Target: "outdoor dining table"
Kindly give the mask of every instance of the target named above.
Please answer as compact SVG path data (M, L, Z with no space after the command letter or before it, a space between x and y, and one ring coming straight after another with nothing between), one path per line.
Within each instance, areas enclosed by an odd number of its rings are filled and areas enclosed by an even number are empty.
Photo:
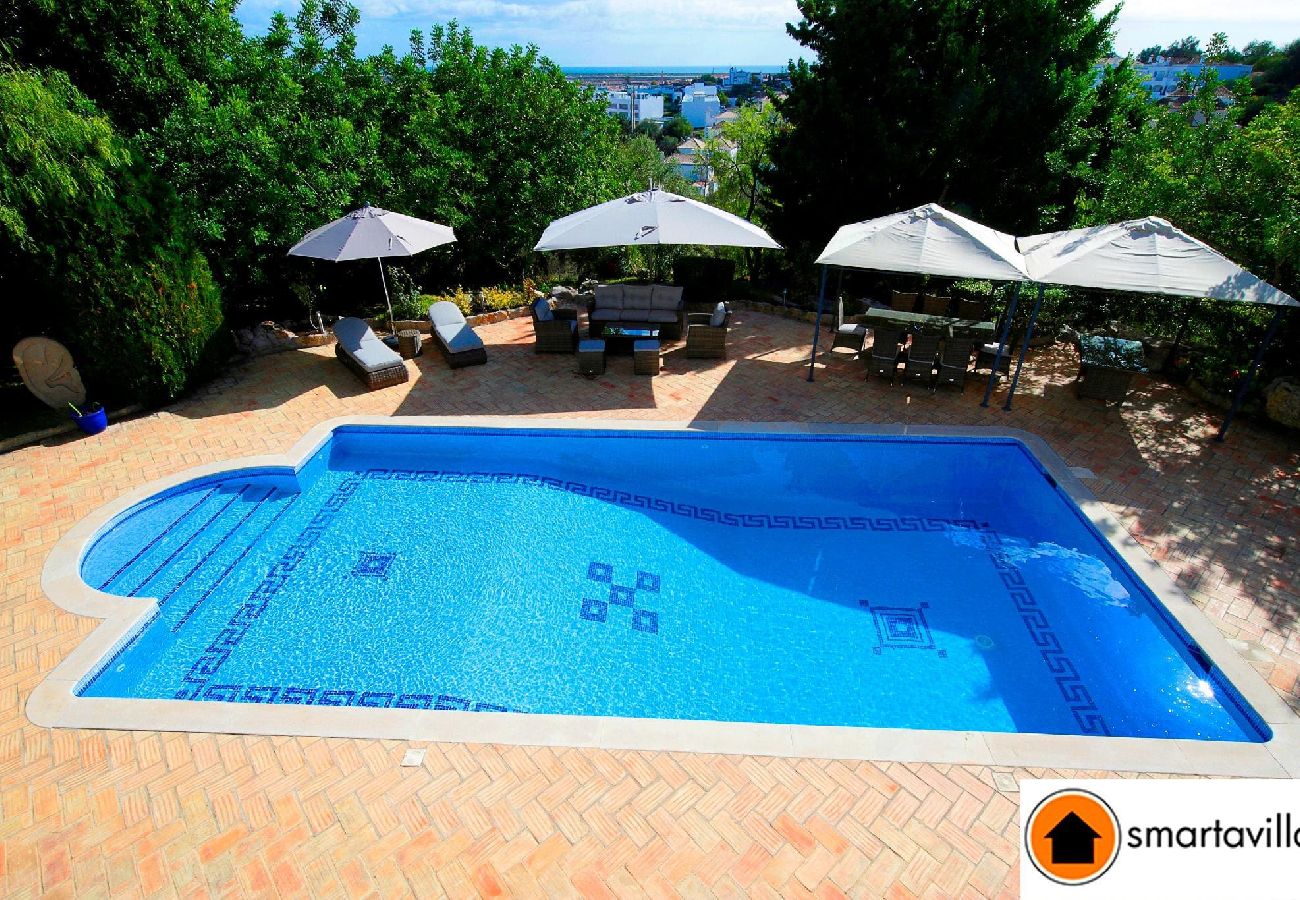
M956 336L967 336L983 340L992 340L995 336L996 324L991 321L979 321L948 316L925 314L881 308L870 308L860 317L862 322L868 326L891 325L910 332L944 332Z

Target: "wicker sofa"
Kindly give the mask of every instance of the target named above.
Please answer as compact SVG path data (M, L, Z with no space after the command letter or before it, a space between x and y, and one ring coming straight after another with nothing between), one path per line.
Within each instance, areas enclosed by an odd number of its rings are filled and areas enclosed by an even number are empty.
M657 285L623 285L598 285L589 304L589 337L600 338L606 326L615 324L632 328L640 327L659 330L663 339L676 339L682 337L684 326L684 305L681 286Z

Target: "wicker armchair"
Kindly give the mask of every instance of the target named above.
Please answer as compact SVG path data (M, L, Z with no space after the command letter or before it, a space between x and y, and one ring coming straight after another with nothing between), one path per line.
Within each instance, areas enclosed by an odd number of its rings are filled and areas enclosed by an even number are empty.
M531 307L531 314L535 337L535 353L572 353L576 351L579 337L577 321L577 309L555 309L546 298L538 298Z
M689 313L687 317L685 356L689 358L726 358L726 342L731 311L726 304L720 303L713 313Z
M845 318L843 297L839 297L837 301L832 349L840 347L849 347L859 354L864 350L867 333L866 325L847 323Z
M873 340L870 357L868 359L868 379L873 375L888 378L892 384L896 376L900 353L899 345L903 334L902 330L878 327L873 329Z
M964 388L966 377L970 367L971 357L975 342L971 337L950 337L945 340L939 363L935 386L944 385L954 386L960 389Z
M910 312L914 311L917 303L917 294L894 291L891 296L890 307L896 311L901 311Z
M932 381L937 359L941 335L934 333L914 334L907 353L903 376L905 380L916 380L929 385Z
M951 297L944 295L938 295L926 293L922 295L922 313L926 315L947 316L951 305Z

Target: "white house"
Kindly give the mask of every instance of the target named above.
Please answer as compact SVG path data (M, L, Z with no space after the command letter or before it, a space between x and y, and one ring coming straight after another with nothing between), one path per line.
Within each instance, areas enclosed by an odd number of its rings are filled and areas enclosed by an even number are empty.
M1183 78L1186 74L1194 81L1201 79L1208 70L1216 71L1221 82L1231 82L1251 75L1252 66L1248 64L1208 63L1181 60L1177 61L1162 57L1151 63L1134 63L1134 69L1151 99L1158 100L1178 91ZM1097 82L1101 79L1105 69L1118 65L1123 59L1112 56L1096 66Z
M701 129L712 126L721 109L717 87L713 85L693 84L684 89L681 104L681 115L689 121L693 128Z
M678 169L683 178L692 183L698 192L705 196L709 196L718 188L712 167L706 164L701 157L706 145L705 141L697 137L691 137L678 146L677 151L669 159ZM715 151L725 153L734 158L739 148L727 141L718 141Z
M607 114L621 117L629 120L635 126L646 120L661 120L664 116L664 97L647 95L635 89L630 92L626 91L611 91L607 96Z

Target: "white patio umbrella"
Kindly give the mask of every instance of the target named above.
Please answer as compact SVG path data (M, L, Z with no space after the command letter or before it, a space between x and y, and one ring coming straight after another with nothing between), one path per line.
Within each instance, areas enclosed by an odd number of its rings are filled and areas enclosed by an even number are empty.
M655 188L599 204L568 215L549 224L534 249L540 251L655 244L681 245L686 244L781 249L780 245L758 226L721 209Z
M1150 217L1111 224L1018 238L1016 243L1025 257L1030 275L1038 282L1130 292L1216 299L1277 307L1272 322L1218 435L1221 441L1241 403L1286 308L1300 306L1298 301L1244 269L1206 244L1159 217Z
M456 237L451 227L366 205L308 233L288 251L288 255L317 258L336 262L372 258L378 262L390 319L393 324L393 314L382 263L383 257L409 257L428 249L455 241Z
M1029 275L1013 236L995 230L931 203L908 210L841 227L832 238L816 261L823 266L816 327L807 380L812 381L825 294L827 266L834 266L1012 282L1016 284L1029 280ZM1003 351L1018 295L1015 291L994 364L994 374ZM983 405L988 406L988 396L986 391Z
M1017 238L1033 281L1131 292L1205 298L1279 306L1298 306L1298 301L1239 266L1208 245L1161 218L1151 217L1106 225Z
M816 263L857 268L1003 281L1023 282L1030 279L1023 259L1015 244L1015 238L949 211L936 204L927 204L912 209L841 227L826 246Z

